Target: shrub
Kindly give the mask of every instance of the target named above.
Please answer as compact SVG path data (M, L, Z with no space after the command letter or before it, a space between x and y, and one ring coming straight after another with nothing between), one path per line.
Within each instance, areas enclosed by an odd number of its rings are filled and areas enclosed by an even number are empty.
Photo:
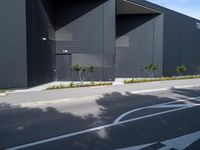
M87 79L90 75L90 74L95 72L96 71L96 67L94 66L85 66L78 64L72 66L73 71L77 72L78 76L78 80L82 82L81 83L86 80L87 80Z
M75 85L74 84L72 81L69 85L70 89L71 88Z
M159 70L159 66L154 64L150 64L150 65L145 66L143 70L142 68L141 71L143 71L147 72L150 78L153 78L154 76L154 72L158 70Z
M184 65L178 65L176 68L176 72L181 76L183 73L187 71L187 67Z

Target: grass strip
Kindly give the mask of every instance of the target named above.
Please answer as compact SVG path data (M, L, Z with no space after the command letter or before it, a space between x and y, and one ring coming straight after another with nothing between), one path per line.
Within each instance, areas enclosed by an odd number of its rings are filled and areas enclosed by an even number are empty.
M5 93L6 90L2 89L0 89L0 93Z
M100 83L96 83L84 84L80 85L82 84L75 84L71 83L68 85L62 84L49 86L47 89L48 90L60 89L73 88L87 87L91 87L102 86L112 85L112 83L110 82L104 82Z
M136 83L142 83L149 82L162 81L175 80L179 80L194 79L200 79L200 75L194 75L192 76L187 76L173 77L169 77L155 78L151 78L137 79L125 80L124 82L125 84Z

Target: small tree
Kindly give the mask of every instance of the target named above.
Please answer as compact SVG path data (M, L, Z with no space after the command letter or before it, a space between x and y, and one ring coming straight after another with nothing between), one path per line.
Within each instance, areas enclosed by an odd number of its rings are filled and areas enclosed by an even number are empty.
M178 65L176 68L176 72L181 76L183 73L187 71L187 67L186 66L182 64L183 65Z
M77 72L78 76L78 80L81 81L81 85L83 81L87 80L87 79L90 75L90 74L95 72L96 71L96 67L94 66L85 66L78 64L76 64L72 66L73 71Z
M154 64L150 64L150 65L145 66L143 70L142 68L141 71L143 71L147 72L150 78L153 78L154 76L155 71L159 70L159 66Z

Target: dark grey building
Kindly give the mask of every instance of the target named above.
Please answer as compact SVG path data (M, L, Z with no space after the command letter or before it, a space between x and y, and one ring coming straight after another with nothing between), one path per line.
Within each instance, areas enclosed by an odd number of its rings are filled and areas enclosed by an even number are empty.
M200 39L200 21L143 0L0 0L0 83L0 88L23 87L29 87L57 80L62 81L77 80L76 74L71 69L72 64L93 65L97 67L96 72L90 76L90 79L105 81L117 78L145 77L147 76L141 69L150 64L154 64L159 65L160 70L156 72L156 76L171 76L176 74L175 69L177 65L185 64L188 69L187 74L198 74L197 66L200 66L200 51L199 47Z

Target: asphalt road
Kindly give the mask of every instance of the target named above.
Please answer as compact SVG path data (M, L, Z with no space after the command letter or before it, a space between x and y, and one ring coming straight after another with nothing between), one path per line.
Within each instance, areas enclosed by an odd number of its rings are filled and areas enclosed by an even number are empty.
M128 93L122 95L116 92L111 94L105 94L101 97L97 99L87 99L80 101L70 101L54 103L38 104L33 104L20 106L3 103L0 104L0 149L8 149L15 150L19 149L34 150L152 150L199 150L200 148L200 87L186 89L173 89L165 91L151 92L139 94L134 94Z

